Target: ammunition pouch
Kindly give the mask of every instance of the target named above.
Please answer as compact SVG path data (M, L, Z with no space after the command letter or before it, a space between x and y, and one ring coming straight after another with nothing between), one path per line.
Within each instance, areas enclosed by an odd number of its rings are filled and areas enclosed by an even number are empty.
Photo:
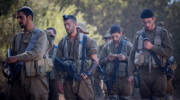
M38 75L42 76L46 75L47 72L49 72L49 66L45 64L49 63L44 59L42 59L37 61L36 60L34 61L29 61L25 62L25 72L27 77L40 76Z

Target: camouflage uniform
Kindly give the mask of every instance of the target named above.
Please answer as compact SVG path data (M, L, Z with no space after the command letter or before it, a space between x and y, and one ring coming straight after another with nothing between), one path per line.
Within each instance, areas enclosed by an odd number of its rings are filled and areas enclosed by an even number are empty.
M94 100L94 94L91 81L90 78L84 80L83 78L81 81L76 80L72 79L74 80L67 79L69 78L64 78L64 85L63 83L64 90L64 94L66 99L69 100ZM74 64L75 64L76 69L78 74L80 74L81 66L81 56L79 55L82 55L80 51L79 50L80 39L80 35L84 35L81 33L77 33L74 39L72 40L67 36L64 37L60 42L58 46L57 54L56 57L60 59L64 59L64 58L68 59L72 59ZM84 72L88 72L90 68L91 63L92 65L92 59L91 61L90 56L97 53L97 46L96 42L88 37L87 36L86 45L86 49L85 47L86 52L85 56L84 71ZM65 76L63 77L66 77L66 74L62 74L60 74Z
M167 84L167 80L166 76L160 69L156 63L152 55L145 49L144 48L144 42L142 38L142 34L144 34L154 45L152 49L160 59L163 64L162 66L165 66L166 61L172 54L172 47L171 43L167 30L158 26L157 25L153 31L149 31L144 28L137 32L137 36L135 40L135 43L133 49L131 53L130 60L130 67L136 67L139 71L139 82L141 97L144 99L152 99L156 98L158 100L162 98L162 100L164 100L163 96L164 97L166 93Z
M32 30L25 34L24 32L21 32L17 34L14 38L12 45L12 50L13 56L17 56L18 61L22 61L24 63L22 69L21 67L21 72L19 77L13 81L11 85L11 95L10 93L11 100L48 100L48 84L47 79L45 76L45 68L44 61L43 57L48 47L48 43L46 33L42 31L39 31L39 36L38 34L37 39L33 45L33 48L30 50L26 51L26 49L28 45L31 40L31 37L36 34L37 34L39 29L35 28L32 29Z
M116 46L115 45L112 40L106 44L101 53L100 62L100 63L103 67L106 77L107 82L106 84L109 83L107 87L108 91L108 95L107 93L106 96L109 96L110 99L114 100L113 98L119 99L123 98L123 100L126 99L124 100L128 99L128 96L130 96L132 92L132 86L129 82L128 80L128 76L132 75L132 69L125 63L120 62L118 67L115 71L114 63L115 65L115 63L108 60L108 57L110 53L114 54L118 54L118 50L119 46ZM121 40L119 44L122 42L122 46L121 53L122 54L126 56L126 62L130 53L131 47L128 41L125 40L121 38ZM114 73L116 73L115 77L115 81L113 81L114 79L112 77Z

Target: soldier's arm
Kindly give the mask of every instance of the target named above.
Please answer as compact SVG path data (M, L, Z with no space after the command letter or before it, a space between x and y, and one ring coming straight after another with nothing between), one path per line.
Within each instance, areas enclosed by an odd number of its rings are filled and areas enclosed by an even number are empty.
M155 53L165 57L169 57L168 58L172 55L172 48L173 50L172 45L170 38L168 34L168 31L164 29L161 35L163 36L161 36L162 38L162 45L160 46L154 45L152 49L152 51L156 52Z
M87 55L89 55L93 62L93 64L89 70L89 72L94 72L96 68L98 63L99 63L97 56L97 45L96 41L89 38L87 38L87 42L86 47L87 45L86 51L87 49Z
M129 59L131 52L132 48L132 44L129 42L128 41L127 50L127 56L126 60L129 61ZM130 76L134 75L133 74L134 67L130 67L129 65L128 70L128 75Z
M42 58L46 51L47 50L48 42L47 38L46 33L45 33L41 31L39 34L39 35L33 47L30 51L25 51L24 53L16 55L18 61L22 61L37 60L42 59Z
M137 36L134 40L134 43L130 52L130 54L128 60L128 64L129 72L132 72L130 73L129 74L129 75L133 74L134 71L136 67L134 63L135 57L135 53L137 49L138 43L138 38Z
M63 40L64 38L59 42L58 47L56 53L55 60L56 58L60 59L64 56L62 55L63 45ZM57 74L58 79L57 79L59 82L59 84L63 85L63 82L64 72L57 70L55 63L54 62L54 66ZM62 92L62 91L61 90L61 92Z
M63 39L59 42L56 54L56 57L60 59L62 56L63 44Z
M107 43L102 49L100 53L100 58L99 62L102 66L103 65L108 61L107 48Z

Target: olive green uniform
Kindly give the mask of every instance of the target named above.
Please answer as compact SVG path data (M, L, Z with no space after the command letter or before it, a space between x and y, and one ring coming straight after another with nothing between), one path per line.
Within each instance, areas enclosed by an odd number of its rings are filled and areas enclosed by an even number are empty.
M155 52L158 57L161 61L163 65L161 66L165 66L166 61L172 54L172 47L171 43L167 30L158 26L156 26L154 30L150 31L149 31L144 28L137 32L137 34L132 52L131 51L130 62L129 60L130 67L136 67L139 71L140 94L143 99L150 99L152 98L156 100L164 100L163 97L165 96L166 92L167 84L167 80L166 76L160 69L156 63L153 57L144 47L144 41L142 37L142 34L146 36L146 38L148 38L154 46L153 45L152 51Z
M132 91L132 85L129 83L128 78L131 74L132 76L132 70L134 70L130 68L127 63L119 62L118 68L115 70L114 64L116 64L112 61L110 61L109 62L108 57L110 53L114 54L118 54L118 49L120 45L121 41L122 42L122 46L121 53L119 54L123 54L126 58L126 61L128 61L128 58L130 53L131 47L129 42L128 41L121 38L121 39L120 43L116 46L113 42L113 41L108 42L104 47L101 53L100 62L100 63L103 67L105 74L107 82L106 84L107 85L107 83L110 83L109 86L107 86L108 92L109 93L105 96L109 96L109 98L113 100L113 98L120 98L120 99L121 100L121 98L125 99L125 100L129 98L126 98L131 95ZM116 74L115 79L112 78L112 77L115 72ZM116 80L113 82L111 81ZM115 97L116 96L118 97Z
M32 30L27 33L21 32L15 35L12 45L12 52L13 56L17 56L18 61L22 61L23 62L23 66L21 69L21 71L20 76L13 80L12 84L10 89L11 93L10 95L12 99L10 100L48 100L48 85L47 80L45 76L45 68L44 61L43 57L48 47L48 43L46 33L42 31L37 31L40 29L34 28ZM31 41L31 37L38 33L36 40L30 50L26 50L30 41Z
M74 39L72 40L67 36L64 37L60 42L58 46L57 54L56 57L60 59L71 59L75 65L78 74L82 73L81 72L81 71L82 51L79 51L83 49L79 49L80 47L80 43L82 43L81 39L83 39L80 37L84 35L80 33L77 33ZM89 78L85 80L83 79L80 81L73 79L74 80L70 80L66 78L64 80L63 88L64 86L64 93L66 100L93 100L94 98L94 94L91 81L90 78ZM92 58L91 60L90 56L97 53L97 46L96 42L88 37L87 36L86 45L85 52L86 50L85 57L84 68L83 72L87 72L90 70L90 66L92 63ZM63 76L66 77L66 73L63 73L61 74L63 78Z

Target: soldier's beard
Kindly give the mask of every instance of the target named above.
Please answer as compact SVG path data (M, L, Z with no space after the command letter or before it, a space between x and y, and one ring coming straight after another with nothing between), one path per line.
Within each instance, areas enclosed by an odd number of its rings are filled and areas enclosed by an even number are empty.
M75 31L71 31L67 32L68 34L69 35L70 35Z
M20 27L23 28L26 26L22 23L19 23Z

